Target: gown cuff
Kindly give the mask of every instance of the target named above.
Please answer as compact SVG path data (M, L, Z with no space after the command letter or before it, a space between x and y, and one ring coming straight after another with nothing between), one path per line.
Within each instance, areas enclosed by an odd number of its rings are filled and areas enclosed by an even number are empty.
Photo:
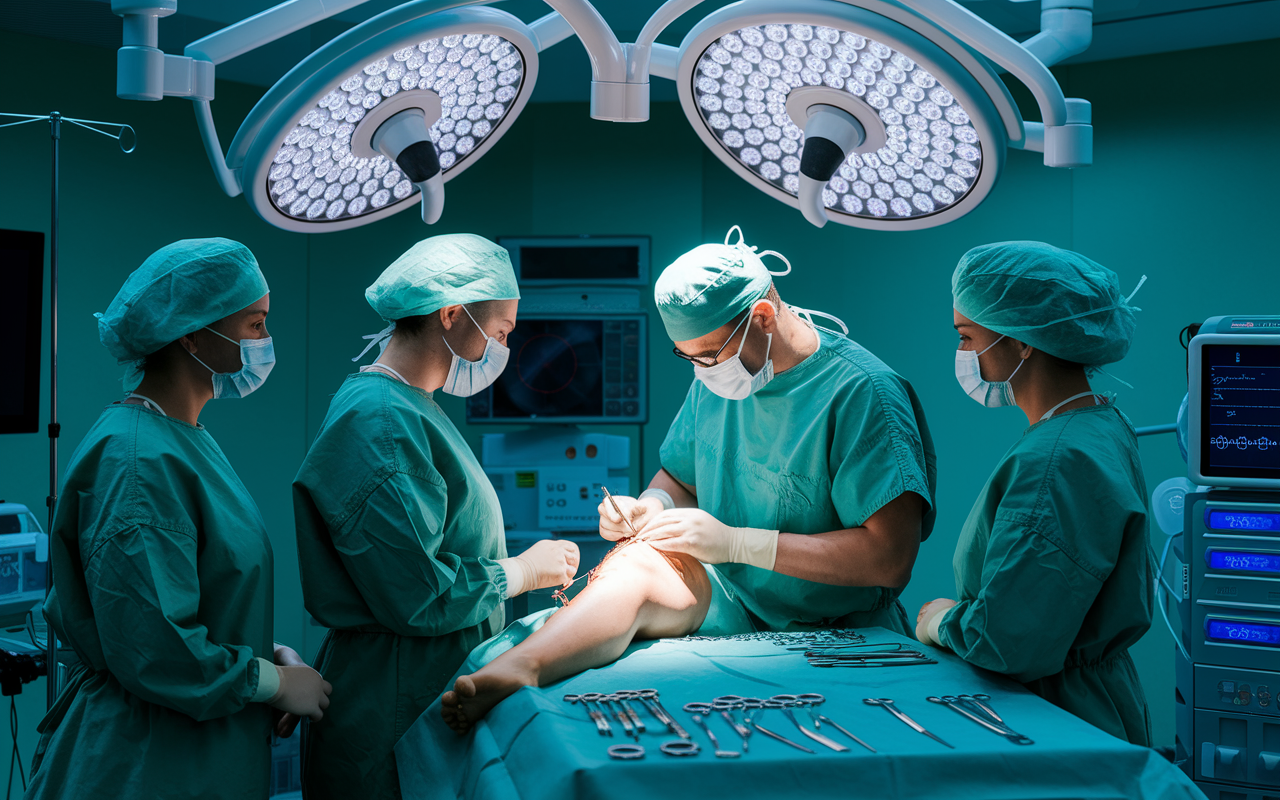
M279 674L273 662L263 658L257 658L259 669L259 675L257 688L250 702L267 703L279 693L280 682Z

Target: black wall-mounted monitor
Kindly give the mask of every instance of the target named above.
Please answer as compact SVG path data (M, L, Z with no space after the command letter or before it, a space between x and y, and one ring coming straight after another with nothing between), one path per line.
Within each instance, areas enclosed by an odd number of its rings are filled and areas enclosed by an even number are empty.
M0 375L5 376L0 383L0 433L35 433L39 426L40 370L44 245L44 233L0 229Z
M517 279L522 287L533 288L568 284L576 286L649 286L650 240L649 236L571 236L567 237L501 237L497 242L509 251Z

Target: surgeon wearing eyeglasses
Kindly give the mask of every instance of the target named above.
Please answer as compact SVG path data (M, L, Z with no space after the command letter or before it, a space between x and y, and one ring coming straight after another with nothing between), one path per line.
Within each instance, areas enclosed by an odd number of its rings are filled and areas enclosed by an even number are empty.
M623 518L608 504L600 505L600 534L613 541L629 535L627 521L656 549L692 556L706 565L712 588L711 604L700 631L715 634L821 626L856 627L879 626L908 635L911 624L896 597L909 580L920 544L934 524L935 455L924 414L911 384L847 336L813 325L812 313L784 304L761 257L741 239L730 245L736 226L724 244L702 244L665 269L656 286L656 302L676 355L692 364L693 384L660 449L662 467L639 498L618 498Z

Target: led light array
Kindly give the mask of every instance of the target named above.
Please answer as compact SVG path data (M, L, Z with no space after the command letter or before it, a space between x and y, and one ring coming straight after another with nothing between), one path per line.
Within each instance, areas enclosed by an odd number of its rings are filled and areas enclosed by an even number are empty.
M855 33L822 26L770 24L727 33L706 49L693 76L695 97L702 117L719 141L750 171L793 196L798 192L803 130L792 121L785 106L789 92L803 86L823 86L846 92L877 111L887 132L887 143L875 152L851 155L823 190L823 204L834 212L869 218L925 216L955 204L971 189L981 169L982 145L967 113L946 86L904 54Z
M351 151L350 140L359 122L382 101L404 91L430 91L439 95L443 115L428 131L437 149L442 170L446 172L472 152L499 124L519 94L525 68L517 47L498 35L468 34L429 39L378 59L343 80L299 120L276 153L267 179L271 203L284 214L299 220L337 220L361 216L413 195L417 190L392 161L380 155L372 158L356 157Z

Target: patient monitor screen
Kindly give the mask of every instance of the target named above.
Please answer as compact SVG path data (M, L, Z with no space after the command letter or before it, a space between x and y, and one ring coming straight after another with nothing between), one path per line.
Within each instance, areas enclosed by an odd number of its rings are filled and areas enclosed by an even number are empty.
M1280 345L1255 345L1205 344L1201 356L1201 473L1206 476L1244 478L1280 479Z

